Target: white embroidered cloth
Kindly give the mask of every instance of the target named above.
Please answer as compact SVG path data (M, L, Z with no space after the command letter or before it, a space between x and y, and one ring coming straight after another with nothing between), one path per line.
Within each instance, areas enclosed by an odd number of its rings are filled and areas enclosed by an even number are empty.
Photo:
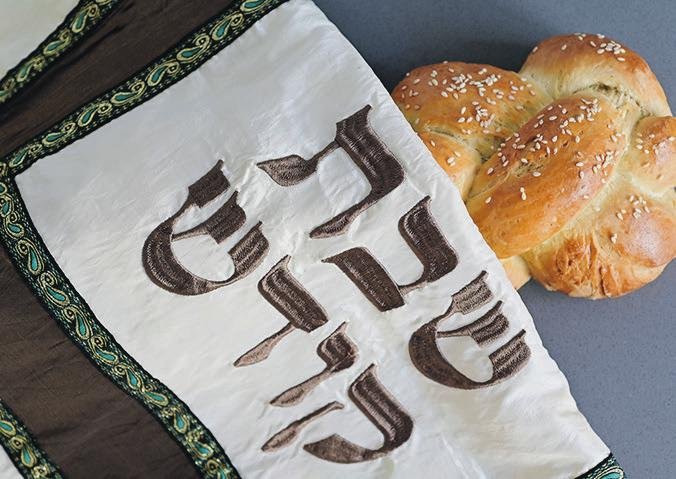
M370 68L332 23L308 0L293 0L275 9L196 71L161 94L18 175L16 181L36 228L61 268L103 324L131 356L184 400L215 436L243 477L336 478L349 477L547 478L569 478L587 472L609 453L577 408L564 377L543 346L527 310L470 219L457 191L404 119ZM374 153L367 127L358 123L320 159L317 168L289 186L280 185L259 163L296 154L307 161L337 139L337 124L368 106L367 125L389 152ZM261 279L288 255L288 272L325 313L310 319L307 308L284 313L259 291ZM236 273L230 253L258 225L268 244L265 254L242 260L248 274L230 284L217 283ZM145 245L150 235L188 203L189 188L210 172L218 184L200 189L209 201L190 203L171 227L174 233L153 251ZM390 153L402 169L403 177L393 188L369 182L358 161L379 162ZM310 236L313 229L363 200L372 190L385 193L338 233ZM206 291L171 285L172 266L164 263L165 245L191 278L210 278ZM237 359L289 323L295 325L260 362ZM342 324L352 346L318 356L317 346ZM365 248L373 261L366 265L352 257L343 264L354 276L323 260L354 248ZM281 393L326 370L299 398L282 405L270 404ZM391 298L377 307L383 291L361 291L385 279L367 268L375 261L389 274ZM276 433L327 405L329 410L292 433L288 431L263 447ZM423 329L454 302L461 310L434 325L440 331L457 331L454 337ZM415 249L436 257L428 267L439 273L416 287L403 287L428 273ZM246 221L235 221L221 208L235 191ZM298 307L298 289L288 289L288 275L269 287L274 298L290 294ZM483 272L490 297L475 288L469 295L454 295ZM175 236L215 216L223 221L182 239ZM390 163L374 177L397 173ZM452 249L458 264L453 266L445 243ZM332 435L341 435L346 441L325 441ZM452 369L440 367L438 354ZM417 330L426 340L411 340ZM410 223L398 226L407 213ZM473 329L456 330L473 322ZM488 356L500 349L494 362Z

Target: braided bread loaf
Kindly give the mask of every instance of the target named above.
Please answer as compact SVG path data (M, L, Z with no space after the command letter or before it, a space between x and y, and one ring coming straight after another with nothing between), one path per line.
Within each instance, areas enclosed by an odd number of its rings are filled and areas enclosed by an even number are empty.
M576 296L595 298L618 296L634 290L656 278L676 254L676 120L672 117L663 89L646 63L638 54L601 35L575 34L550 38L533 49L519 74L486 65L450 62L422 67L411 72L395 89L392 95L409 122L459 189L476 224L503 264L516 288L529 279L529 273L548 288Z

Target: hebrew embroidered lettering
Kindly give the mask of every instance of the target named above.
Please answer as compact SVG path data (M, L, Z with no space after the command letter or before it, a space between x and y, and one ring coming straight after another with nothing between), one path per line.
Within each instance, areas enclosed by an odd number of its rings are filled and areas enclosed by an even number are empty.
M255 270L265 257L269 248L268 241L261 231L261 222L254 226L228 252L234 264L234 271L228 279L218 280L205 279L194 274L184 267L175 256L171 246L173 242L200 235L210 235L218 244L222 243L243 226L246 220L246 213L237 203L237 192L234 192L223 206L201 224L182 232L175 233L174 228L179 219L191 208L196 207L201 208L217 198L227 191L229 183L221 169L222 163L220 159L211 170L188 188L188 196L177 212L161 223L152 231L146 240L142 250L142 264L147 275L155 284L166 290L179 295L200 295L231 284L243 278Z
M338 148L342 148L362 172L371 186L371 190L364 199L315 228L310 233L311 238L322 238L344 234L356 217L369 208L401 184L404 179L404 170L394 156L369 125L368 116L372 106L368 105L336 124L336 137L320 152L307 161L296 154L259 163L258 166L270 176L277 184L286 187L295 185L315 174L319 161Z

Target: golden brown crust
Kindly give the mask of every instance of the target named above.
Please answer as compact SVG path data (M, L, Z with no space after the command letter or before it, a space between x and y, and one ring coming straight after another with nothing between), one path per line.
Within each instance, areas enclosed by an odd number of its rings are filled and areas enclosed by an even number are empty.
M596 298L623 295L653 280L676 255L676 120L671 116L664 92L645 61L638 54L603 36L576 34L545 39L529 56L519 75L490 66L459 63L436 64L414 70L394 91L393 97L441 166L447 171L466 198L470 182L468 209L485 238L501 260L513 284L518 287L527 279L530 271L544 286L576 296ZM476 169L482 158L487 162Z
M676 222L673 205L644 196L626 180L619 178L614 190L589 207L580 217L554 237L533 249L524 255L534 277L551 289L562 291L572 295L596 298L619 296L640 287L658 276L665 266L676 254Z
M521 79L516 73L486 65L449 62L420 67L412 71L394 90L393 98L417 133L434 132L447 135L475 149L484 157L490 156L500 143L550 100L539 87Z
M647 117L639 121L633 133L630 148L622 166L622 170L635 177L637 181L645 182L651 184L651 188L654 192L663 194L672 190L676 184L676 166L675 162L676 154L676 117Z
M626 142L615 120L615 107L604 99L580 96L563 99L549 105L527 123L490 159L481 168L467 204L470 214L489 244L501 259L526 252L554 235L587 205L597 195L612 172Z
M525 77L542 85L551 97L558 98L568 96L592 87L597 88L602 93L626 95L635 101L648 114L654 116L665 116L671 114L663 89L645 60L635 52L613 40L602 35L573 34L552 37L540 43L528 57L520 73Z

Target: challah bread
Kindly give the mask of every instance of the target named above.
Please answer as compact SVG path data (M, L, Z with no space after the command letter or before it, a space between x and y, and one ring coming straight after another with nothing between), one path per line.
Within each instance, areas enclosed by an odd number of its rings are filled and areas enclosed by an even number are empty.
M513 283L519 287L531 274L548 288L583 297L596 298L623 295L655 279L676 254L676 146L676 120L671 116L664 92L645 61L634 52L602 36L577 34L550 38L534 49L519 74L494 67L461 63L444 63L415 69L395 89L392 96L439 163L454 180L467 202L468 210L490 246L502 260Z

